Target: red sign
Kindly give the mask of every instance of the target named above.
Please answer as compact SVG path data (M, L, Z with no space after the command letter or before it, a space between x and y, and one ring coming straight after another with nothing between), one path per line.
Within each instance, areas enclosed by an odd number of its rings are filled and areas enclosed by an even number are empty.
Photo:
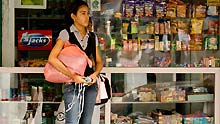
M18 30L18 50L51 50L52 48L52 30Z

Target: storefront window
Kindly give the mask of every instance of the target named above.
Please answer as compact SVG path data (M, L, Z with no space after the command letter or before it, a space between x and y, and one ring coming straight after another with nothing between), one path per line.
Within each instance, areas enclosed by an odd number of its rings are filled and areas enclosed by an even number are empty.
M65 8L69 2L74 1L72 0L68 0L64 1L58 0L48 0L46 9L32 9L16 8L15 11L15 43L17 50L17 57L15 58L16 64L16 66L20 66L39 67L43 67L45 64L49 54L52 47L55 43L60 31L64 28L64 16ZM33 33L39 33L45 36L46 37L50 37L50 42L51 42L49 47L47 46L42 49L42 45L40 49L34 46L29 46L25 47L20 45L21 44L19 40L24 37L24 33L27 33L29 35L33 35ZM45 31L49 33L45 34Z
M0 56L2 56L2 29L2 25L0 25L0 30L1 28L0 33L0 38L1 36L0 43ZM2 18L2 6L0 8L0 15ZM0 59L0 67L2 64L2 57ZM0 19L0 24L2 24L2 19ZM3 0L0 0L0 4L2 5L2 1Z

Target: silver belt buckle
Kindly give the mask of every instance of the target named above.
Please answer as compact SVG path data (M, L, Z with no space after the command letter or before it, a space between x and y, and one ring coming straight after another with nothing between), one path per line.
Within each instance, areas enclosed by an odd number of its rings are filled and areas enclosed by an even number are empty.
M69 83L65 83L65 85L71 85L72 83L70 81Z

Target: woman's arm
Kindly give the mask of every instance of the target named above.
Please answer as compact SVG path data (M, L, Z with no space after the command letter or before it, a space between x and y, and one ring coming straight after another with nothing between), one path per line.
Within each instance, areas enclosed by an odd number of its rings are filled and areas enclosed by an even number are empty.
M96 45L96 58L95 62L96 60L95 65L96 63L95 68L95 72L88 77L91 77L93 80L93 82L96 82L97 75L100 73L103 67L103 63L99 49L98 45L97 47Z
M97 76L101 71L103 67L103 63L100 52L99 47L96 47L96 65L95 72L94 72L96 75Z
M66 75L72 79L75 83L82 83L84 81L81 76L77 75L78 74L72 73L68 68L67 69L64 65L58 58L58 56L60 52L63 48L65 42L60 39L58 39L55 45L51 51L48 59L48 62L58 70L62 73Z

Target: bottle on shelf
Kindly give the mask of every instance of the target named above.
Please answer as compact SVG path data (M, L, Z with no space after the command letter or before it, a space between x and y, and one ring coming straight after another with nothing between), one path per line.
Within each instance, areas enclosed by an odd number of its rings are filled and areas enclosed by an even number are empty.
M45 113L42 113L42 124L47 124L47 118Z

